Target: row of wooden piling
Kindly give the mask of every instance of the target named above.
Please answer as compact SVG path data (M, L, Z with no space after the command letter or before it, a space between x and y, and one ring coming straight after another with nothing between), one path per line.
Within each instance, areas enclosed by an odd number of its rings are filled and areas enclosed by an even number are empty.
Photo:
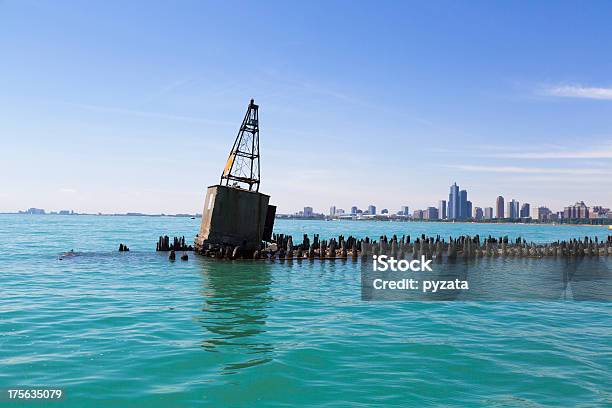
M170 250L179 251L193 251L193 246L186 244L184 236L180 237L174 237L171 243L169 236L160 236L156 245L156 251L172 251Z
M218 259L278 259L282 260L301 259L366 259L376 255L385 255L399 259L419 258L424 255L427 259L443 259L497 257L528 257L532 258L561 257L612 256L612 234L605 239L586 237L580 239L560 240L548 243L539 243L529 242L520 237L512 240L507 237L489 237L483 238L478 235L472 236L465 235L446 239L440 236L430 237L423 235L412 240L410 235L386 237L382 236L375 240L368 238L358 239L352 236L344 237L343 235L322 241L316 233L311 240L305 233L301 244L294 244L291 235L275 234L271 245L256 251L245 251L240 246L222 245L208 245L201 254Z

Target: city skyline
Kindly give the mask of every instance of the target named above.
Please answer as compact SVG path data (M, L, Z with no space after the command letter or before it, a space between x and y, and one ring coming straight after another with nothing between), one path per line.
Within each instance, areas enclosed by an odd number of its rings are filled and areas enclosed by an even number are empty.
M413 211L424 211L428 209L435 209L437 215L440 219L459 220L473 216L477 210L481 210L484 219L537 217L538 211L544 208L552 213L564 212L567 207L580 204L585 207L606 208L612 207L612 205L605 203L597 203L585 204L584 200L574 201L570 200L564 205L559 208L552 207L545 204L535 204L531 201L527 202L499 195L491 205L484 205L480 203L474 206L471 200L466 200L471 211L463 216L450 217L450 200L439 200L437 206L433 205L418 207L403 204L385 207L378 211L378 206L374 204L344 206L331 204L328 208L328 212L313 206L304 206L302 211L308 216L315 214L332 215L349 215L360 214L379 215L384 214L412 216ZM45 209L41 207L23 207L25 208L11 211L0 211L0 213L18 213L67 215L74 214L101 214L105 215L126 214L153 214L184 215L201 214L201 211L172 213L163 211L157 212L125 211L126 212L76 211L72 209L67 210L63 207L61 208ZM458 192L465 192L465 198L467 199L467 190L458 190L458 186L455 181L450 188L457 187ZM514 204L514 213L510 212L510 203ZM502 216L499 216L500 198L501 202ZM299 213L295 210L283 214Z
M560 211L543 204L534 205L529 202L524 202L513 198L507 199L502 195L498 195L493 206L474 206L468 198L467 189L461 189L455 181L450 187L448 200L438 200L438 206L428 206L424 208L414 208L411 214L409 205L400 205L398 211L383 209L381 213L377 213L375 204L368 204L366 209L362 210L359 206L352 205L349 213L339 206L332 205L328 213L313 211L312 207L304 207L310 209L310 214L341 216L368 215L372 216L384 214L404 216L415 218L449 220L456 220L461 221L471 219L481 220L492 219L519 219L524 218L547 219L551 217L580 218L589 218L589 207L597 214L607 218L612 218L612 213L605 203L600 203L589 205L585 204L583 200L563 206ZM305 211L293 213L298 214L306 213Z
M212 3L187 0L180 5L144 2L65 3L43 0L32 2L0 1L0 88L0 160L11 175L0 179L0 212L15 211L33 206L54 209L72 208L78 212L201 213L206 186L217 184L249 99L254 98L260 107L261 189L282 212L290 212L306 203L323 210L332 203L347 210L355 201L390 209L401 202L423 210L445 198L449 179L469 187L469 201L481 207L503 191L507 199L533 197L530 203L559 209L578 198L589 203L605 203L612 190L612 66L605 39L612 36L612 7L606 3L577 4L552 2L528 3L398 3L346 5L342 3ZM244 39L255 37L254 50L248 49L249 65L238 63L245 55ZM234 24L242 16L249 16L250 25Z

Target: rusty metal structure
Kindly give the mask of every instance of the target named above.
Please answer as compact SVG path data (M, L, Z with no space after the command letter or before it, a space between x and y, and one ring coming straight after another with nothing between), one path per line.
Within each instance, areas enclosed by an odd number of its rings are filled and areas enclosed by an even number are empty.
M239 253L241 257L253 257L255 253L263 248L262 241L270 242L272 235L276 207L269 204L269 196L259 192L260 180L259 127L258 105L251 99L221 176L219 184L207 188L200 230L196 236L194 248L196 252L216 254L220 251L230 251Z
M220 185L224 185L229 187L242 188L257 192L259 191L260 179L259 129L259 121L258 110L259 106L255 104L253 99L251 99L245 115L221 176Z

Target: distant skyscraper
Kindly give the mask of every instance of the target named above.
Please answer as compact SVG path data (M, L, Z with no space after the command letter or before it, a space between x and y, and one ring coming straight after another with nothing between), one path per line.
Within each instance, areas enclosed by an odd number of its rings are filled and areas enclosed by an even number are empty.
M306 217L312 217L313 215L313 208L311 207L304 207L303 214Z
M520 213L520 218L526 218L530 217L530 205L529 203L525 203L521 206Z
M544 206L540 206L537 210L537 217L539 221L548 219L552 213L552 211L548 208Z
M513 199L511 201L507 203L507 212L506 217L512 219L516 219L520 218L519 202L517 200Z
M482 208L479 207L475 207L474 212L474 218L477 220L482 220L484 215L483 216L483 212Z
M484 216L483 218L488 220L493 219L493 208L491 207L488 207L484 208Z
M473 217L472 210L472 202L468 200L466 203L466 210L465 217L466 219L470 219Z
M357 214L358 207L354 206L352 207L351 208L351 214Z
M423 219L423 210L414 210L412 219Z
M520 218L520 206L518 201L513 199L511 202L513 207L513 215L515 219L516 219Z
M451 220L457 219L461 216L459 211L460 207L459 200L460 202L459 193L459 188L456 182L450 187L448 206L448 214L447 212L448 219L453 219Z
M405 216L409 216L409 207L407 206L402 206L400 212L400 214Z
M594 219L601 219L612 218L612 213L609 208L606 208L602 206L594 206L590 208L589 213L589 218Z
M583 201L579 201L581 202L577 202L572 206L564 207L563 218L568 219L580 219L589 218L589 209Z
M505 218L504 209L504 200L503 196L498 196L496 202L496 216L498 219L502 219Z
M329 215L331 216L335 216L336 214L336 208L335 206L331 206L329 211Z
M439 218L438 209L434 207L428 207L427 209L422 212L423 218L424 219L432 220L436 220Z
M372 205L369 205L368 208L368 213L372 215L375 215L376 213L376 206Z
M447 204L446 200L440 200L439 203L438 209L439 219L447 219Z
M459 208L459 216L458 218L463 220L469 218L471 215L471 207L468 212L468 206L467 191L465 190L461 190L459 194L460 199Z

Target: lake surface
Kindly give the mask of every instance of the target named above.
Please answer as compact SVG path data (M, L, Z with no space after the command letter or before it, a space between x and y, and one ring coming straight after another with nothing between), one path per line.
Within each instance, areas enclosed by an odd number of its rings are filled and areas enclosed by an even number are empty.
M193 255L187 262L168 262L166 254L154 252L158 235L184 235L191 241L199 227L200 219L157 217L49 216L0 215L0 388L45 386L63 388L66 396L61 402L31 404L41 406L83 407L268 406L468 406L591 407L612 406L612 302L574 301L487 302L368 302L361 299L360 267L351 262L291 262L216 261ZM320 233L322 240L338 234L377 237L383 234L440 235L522 236L528 241L543 242L588 236L607 237L605 228L566 226L277 220L274 231L300 238L303 233ZM72 249L78 254L58 260L58 254ZM130 253L117 253L120 242L129 245Z

